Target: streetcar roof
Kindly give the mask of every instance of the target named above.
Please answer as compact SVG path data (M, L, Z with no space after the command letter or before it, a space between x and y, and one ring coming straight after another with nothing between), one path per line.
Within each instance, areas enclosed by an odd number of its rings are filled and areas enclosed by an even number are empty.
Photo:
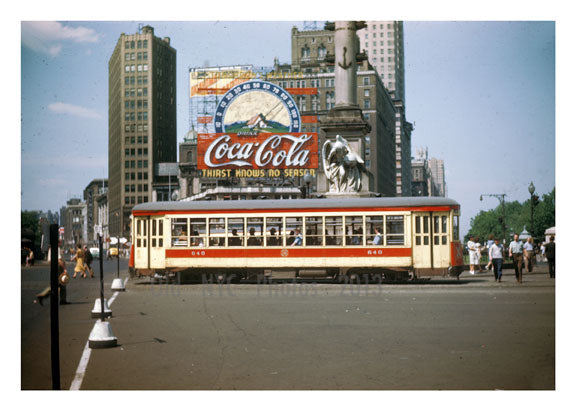
M145 212L162 211L187 211L210 210L250 210L299 209L327 209L374 208L390 208L453 206L459 206L458 202L449 198L439 197L370 197L368 198L338 198L304 199L266 200L241 200L219 201L194 201L154 202L142 203L134 206L133 211Z

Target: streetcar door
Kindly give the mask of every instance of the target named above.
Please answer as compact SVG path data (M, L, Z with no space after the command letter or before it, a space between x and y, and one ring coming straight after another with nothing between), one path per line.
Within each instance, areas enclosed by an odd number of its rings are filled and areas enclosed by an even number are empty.
M413 251L413 264L414 268L432 268L432 251L431 228L431 213L415 212L412 217L413 237L412 241Z
M141 269L149 267L148 240L148 222L147 218L137 217L135 219L135 238L134 261L135 267Z
M165 244L164 235L165 230L164 223L164 217L150 217L149 238L149 248L150 268L165 268L165 253L164 248Z
M432 218L432 228L433 264L433 268L445 268L450 266L450 253L449 230L449 212L434 212Z

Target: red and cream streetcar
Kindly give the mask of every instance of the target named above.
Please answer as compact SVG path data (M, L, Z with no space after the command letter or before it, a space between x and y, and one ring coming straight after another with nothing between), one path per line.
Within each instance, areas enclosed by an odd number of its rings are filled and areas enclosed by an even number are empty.
M443 276L459 276L462 269L462 246L459 240L460 205L451 199L432 197L408 198L334 198L324 199L160 202L139 204L132 209L132 251L130 263L132 273L138 276L179 272L195 275L234 275L238 278L254 279L260 276L290 278L344 278L348 276L369 274L373 277L388 278Z

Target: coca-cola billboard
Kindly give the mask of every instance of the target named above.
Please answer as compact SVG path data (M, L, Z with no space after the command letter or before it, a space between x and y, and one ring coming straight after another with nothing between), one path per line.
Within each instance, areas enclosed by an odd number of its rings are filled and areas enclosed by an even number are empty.
M198 134L198 169L235 169L239 168L256 169L316 169L318 165L318 133L264 133L248 136L231 133Z

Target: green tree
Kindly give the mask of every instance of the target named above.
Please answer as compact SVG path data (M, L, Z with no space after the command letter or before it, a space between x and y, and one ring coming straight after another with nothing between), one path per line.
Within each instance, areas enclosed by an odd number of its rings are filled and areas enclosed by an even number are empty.
M476 216L471 219L471 227L465 238L466 242L470 236L479 237L481 241L486 241L489 235L492 234L502 239L502 226L501 222L502 214L502 203L494 209L486 211L480 211ZM539 201L534 207L534 227L532 235L536 240L544 240L544 233L546 229L555 225L555 188L548 194L544 194ZM530 230L531 199L529 199L522 203L516 201L504 203L506 219L507 238L510 232L520 233L525 227Z
M41 233L39 227L39 213L36 211L21 211L21 232L22 238L26 238L34 242L36 246L40 245L41 237Z

